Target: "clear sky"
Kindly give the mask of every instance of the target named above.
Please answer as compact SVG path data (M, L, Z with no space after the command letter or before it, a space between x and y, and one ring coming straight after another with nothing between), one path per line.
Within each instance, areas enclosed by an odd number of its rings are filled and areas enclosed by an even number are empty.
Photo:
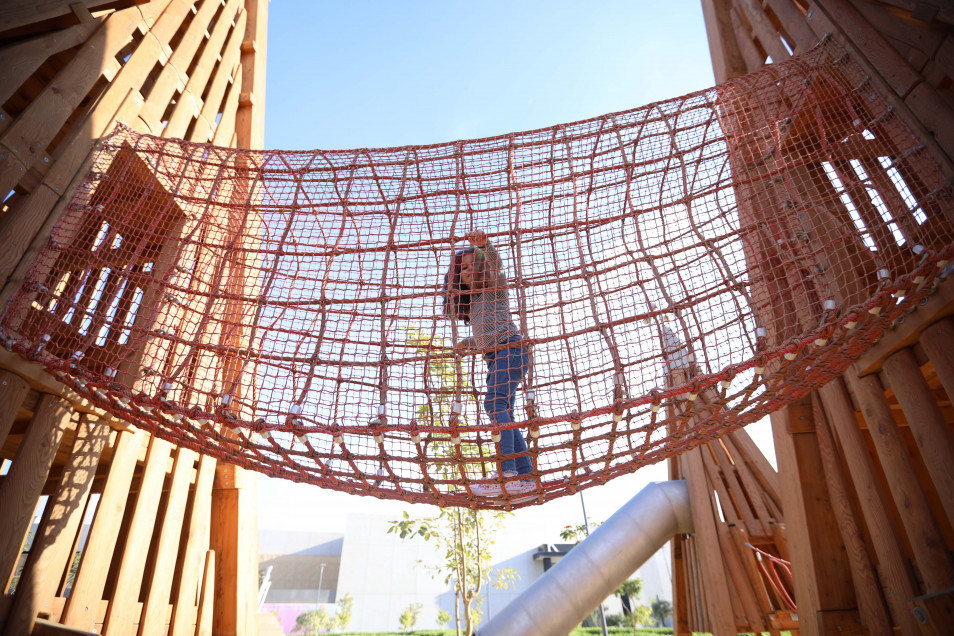
M275 149L338 149L436 143L534 129L624 110L706 88L714 84L700 0L592 0L588 2L556 0L440 0L271 0L269 12L264 146ZM403 509L415 514L431 514L428 507L343 494L262 477L260 495L260 528L341 532L348 512L398 516ZM519 510L506 531L526 533L529 548L558 538L560 528L581 522L580 497L565 497L542 506ZM667 479L664 463L584 492L588 516L602 522L648 482ZM762 422L747 429L774 461L769 430Z

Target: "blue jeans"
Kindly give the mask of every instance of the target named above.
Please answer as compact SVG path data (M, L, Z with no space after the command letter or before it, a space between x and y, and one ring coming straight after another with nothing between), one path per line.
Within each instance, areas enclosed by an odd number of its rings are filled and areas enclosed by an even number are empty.
M485 410L494 422L499 425L511 424L514 420L514 411L517 387L529 368L529 355L525 346L519 343L519 336L514 336L510 341L514 346L484 355L488 364L487 391L484 403ZM505 457L517 453L526 453L528 448L521 430L511 428L500 430L500 454ZM501 462L500 471L527 474L533 470L528 456L524 454L519 457L506 459Z

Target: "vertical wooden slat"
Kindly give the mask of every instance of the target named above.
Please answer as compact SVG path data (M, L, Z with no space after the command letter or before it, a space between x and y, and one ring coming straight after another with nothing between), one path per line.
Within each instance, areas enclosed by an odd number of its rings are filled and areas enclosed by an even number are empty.
M122 549L121 560L117 576L115 590L108 608L103 632L108 636L128 634L134 631L135 610L143 580L143 573L156 521L157 508L166 474L171 448L170 442L152 437L128 534Z
M217 468L216 482L212 494L210 545L216 556L214 631L242 636L254 634L257 627L257 479L237 466L221 465Z
M214 602L216 594L216 588L215 584L216 562L215 551L210 550L206 553L204 570L197 613L197 619L194 633L198 636L209 636L213 635L214 611Z
M834 610L848 610L856 608L852 583L841 537L833 517L818 448L810 401L802 399L775 413L771 417L780 477L788 486L782 490L783 508L792 566L801 633L810 635L822 633L821 623L824 612Z
M954 524L954 436L924 377L911 349L905 348L887 358L884 363L884 373L901 407L930 476L950 522Z
M718 532L714 515L715 505L712 499L712 491L706 478L701 452L697 447L685 454L687 472L686 476L695 531L695 538L698 543L698 556L702 571L701 577L706 589L708 617L712 624L712 632L718 636L737 633L729 595L725 569L720 552Z
M43 488L64 433L71 425L74 412L71 404L55 396L45 395L40 399L23 439L18 448L9 471L0 484L0 582L4 591L8 588L21 555L21 551Z
M880 572L887 592L886 597L892 610L895 623L902 627L903 633L916 633L918 628L916 621L910 613L907 601L917 595L918 591L911 572L901 551L895 529L887 510L874 471L874 466L855 417L848 395L840 379L823 386L819 392L830 423L840 443L840 449L861 509L863 518L871 539L872 546L878 559Z
M949 399L954 401L954 358L951 354L954 350L954 320L946 318L931 325L923 331L919 338L919 342L927 355Z
M944 540L930 511L930 507L908 458L893 415L885 399L883 387L876 376L870 375L860 379L850 371L844 375L865 419L895 503L899 511L927 592L940 592L954 584L954 564L945 546Z
M111 430L107 424L92 416L85 415L80 418L69 461L65 467L55 494L50 500L46 522L38 531L18 585L11 610L8 616L4 635L17 636L31 633L37 613L44 606L49 609L49 600L56 595L60 579L71 563L74 538L78 535L101 453L108 442Z
M170 592L178 554L178 548L193 469L197 454L192 450L180 448L177 452L166 505L156 551L156 564L151 579L140 622L139 636L160 636L166 632L166 619L169 606Z
M125 507L144 434L143 432L120 432L116 443L106 483L96 512L70 596L67 601L61 622L71 627L91 631L96 623L98 606L102 597Z
M846 548L846 553L863 623L872 635L889 636L893 633L891 619L881 592L881 585L867 552L862 534L853 511L832 435L821 405L821 398L812 393L813 416L815 421L819 451L832 505L833 513Z
M173 605L173 613L169 630L170 636L184 636L193 633L196 620L196 607L201 594L200 588L203 564L209 543L212 486L215 472L216 460L208 456L201 456L193 494L186 547L182 559L183 564L178 588Z

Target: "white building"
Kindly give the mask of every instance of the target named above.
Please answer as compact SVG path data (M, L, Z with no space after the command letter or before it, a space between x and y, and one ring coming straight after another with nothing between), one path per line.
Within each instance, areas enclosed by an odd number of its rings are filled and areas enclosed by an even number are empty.
M437 614L442 609L454 615L454 593L434 569L441 560L434 543L418 538L403 540L387 531L394 516L350 514L343 534L260 530L260 570L271 566L269 590L262 611L277 611L286 632L290 632L299 613L317 608L318 599L330 611L334 611L334 603L348 593L353 599L353 617L347 631L398 631L401 614L413 603L420 603L423 608L416 627L420 629L437 629ZM546 555L565 551L567 546L528 544L524 533L508 533L505 529L494 536L493 565L494 569L513 568L520 574L515 588L508 591L484 587L481 603L485 622L543 574L546 560L554 561L559 557ZM672 601L668 544L635 574L643 580L642 604L647 604L655 597ZM610 598L605 605L607 613L620 613L619 599Z

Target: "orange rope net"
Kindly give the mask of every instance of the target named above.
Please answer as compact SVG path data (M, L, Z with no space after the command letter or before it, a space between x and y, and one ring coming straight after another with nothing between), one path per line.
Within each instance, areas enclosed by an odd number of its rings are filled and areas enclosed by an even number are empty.
M540 130L438 145L327 151L250 151L140 135L122 127L101 142L90 171L1 319L6 346L44 365L71 387L118 417L176 443L270 475L358 494L445 505L515 508L570 494L692 448L776 410L833 378L934 289L952 252L951 183L854 62L831 41L805 55L706 91L636 109ZM518 496L476 497L467 487L498 469L500 427L482 412L485 369L480 356L456 355L452 347L470 328L441 316L443 274L468 231L484 229L502 256L514 321L531 347L532 363L517 399L516 424L527 436L534 489Z

